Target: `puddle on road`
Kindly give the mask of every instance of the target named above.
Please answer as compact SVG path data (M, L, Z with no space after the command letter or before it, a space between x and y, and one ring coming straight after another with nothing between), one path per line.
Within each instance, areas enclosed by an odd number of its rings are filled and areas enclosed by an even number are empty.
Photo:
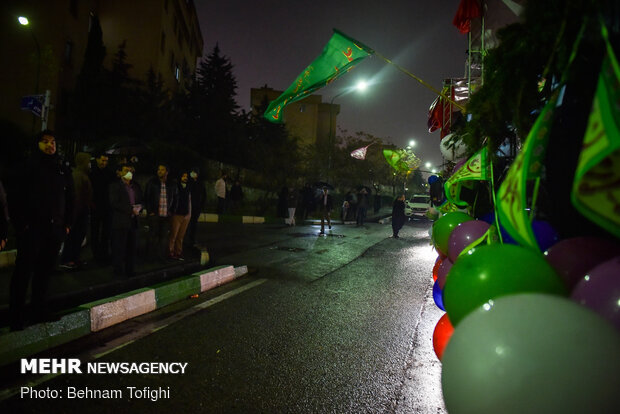
M306 249L298 247L294 247L278 246L272 246L274 247L270 247L270 249L275 250L287 251L294 252L298 252L305 251Z
M301 237L316 237L321 236L317 233L293 233L289 236L300 238ZM337 234L327 233L323 235L322 236L331 237L342 238L346 237L346 236L342 234Z

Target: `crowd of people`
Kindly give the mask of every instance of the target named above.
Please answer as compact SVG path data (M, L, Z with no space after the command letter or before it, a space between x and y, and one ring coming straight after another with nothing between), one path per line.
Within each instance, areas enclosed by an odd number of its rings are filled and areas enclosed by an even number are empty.
M6 188L0 183L0 251L7 246L9 221L14 229L17 254L10 286L10 329L22 330L26 322L41 322L54 317L47 304L47 292L50 279L60 254L60 266L70 271L83 265L82 257L85 239L89 240L93 258L99 265L111 265L115 277L126 278L134 275L140 225L145 231L144 249L139 253L146 259L163 261L184 260L184 251L195 248L198 219L205 206L207 195L197 167L181 171L177 179L170 178L170 167L164 163L158 164L154 175L142 187L135 179L135 164L120 161L115 169L110 167L108 154L102 152L94 155L82 152L76 154L72 170L57 153L55 135L47 129L39 134L23 170L10 179ZM285 186L280 193L279 210L287 225L296 226L296 217L304 221L315 209L321 216L321 234L332 227L331 216L334 205L328 186L315 187L307 184L300 190ZM228 175L223 171L213 188L217 201L217 214L238 214L244 197L239 179L229 188L227 184ZM357 226L363 226L370 203L367 188L361 188L357 193L347 192L342 208L342 221L355 217ZM398 238L398 231L404 223L403 195L394 202L393 238ZM29 285L31 285L31 316L25 317L25 303Z
M8 241L9 218L15 234L17 254L10 286L10 329L15 330L23 329L26 322L25 305L28 287L31 283L31 314L28 322L41 322L53 317L47 302L48 285L59 255L61 268L74 269L81 265L83 243L90 229L89 239L95 261L103 265L111 264L115 276L130 277L134 275L137 250L138 222L140 216L146 223L146 237L144 257L163 260L184 260L184 247L194 247L198 219L206 201L205 185L199 180L200 169L192 168L181 172L177 180L169 178L170 168L165 164L159 164L155 175L142 188L134 179L135 165L121 162L115 170L109 167L108 154L96 153L91 164L91 154L81 152L76 154L74 169L69 168L56 152L56 141L54 132L47 130L39 134L24 168L9 179L6 190L0 182L0 250L4 249Z

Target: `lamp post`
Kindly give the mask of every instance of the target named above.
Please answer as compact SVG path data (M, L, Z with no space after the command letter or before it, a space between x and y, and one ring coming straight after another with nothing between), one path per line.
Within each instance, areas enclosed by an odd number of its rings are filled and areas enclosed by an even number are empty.
M29 24L29 19L23 16L19 16L18 21L22 26L26 26L31 34L36 46L37 58L36 80L35 85L35 94L38 94L39 88L40 69L41 63L41 52L39 43L34 33Z
M364 81L360 81L353 87L348 88L332 97L330 101L330 114L329 135L328 146L329 144L328 165L328 182L331 174L334 145L334 139L333 128L334 130L333 121L333 115L334 109L333 104L335 99L344 94L356 90L362 92L367 88L368 84Z

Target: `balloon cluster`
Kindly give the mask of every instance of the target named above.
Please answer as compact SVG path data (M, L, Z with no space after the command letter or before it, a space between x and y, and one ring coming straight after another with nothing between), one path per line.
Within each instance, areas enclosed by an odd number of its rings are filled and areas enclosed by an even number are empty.
M450 413L620 413L620 301L620 244L590 236L560 240L547 222L539 222L533 229L539 244L545 248L544 254L518 245L511 240L500 244L492 235L496 230L494 225L461 212L450 212L433 222L431 240L439 255L433 268L433 297L437 306L446 312L437 323L432 338L434 352L442 363L442 387L446 407Z

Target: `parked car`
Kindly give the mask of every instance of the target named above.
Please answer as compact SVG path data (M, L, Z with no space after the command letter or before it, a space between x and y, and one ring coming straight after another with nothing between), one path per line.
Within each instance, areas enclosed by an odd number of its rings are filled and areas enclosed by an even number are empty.
M406 200L405 205L405 215L412 219L414 218L418 219L422 218L426 218L425 214L427 210L431 207L431 202L430 195L426 194L419 194L411 196L409 200Z

